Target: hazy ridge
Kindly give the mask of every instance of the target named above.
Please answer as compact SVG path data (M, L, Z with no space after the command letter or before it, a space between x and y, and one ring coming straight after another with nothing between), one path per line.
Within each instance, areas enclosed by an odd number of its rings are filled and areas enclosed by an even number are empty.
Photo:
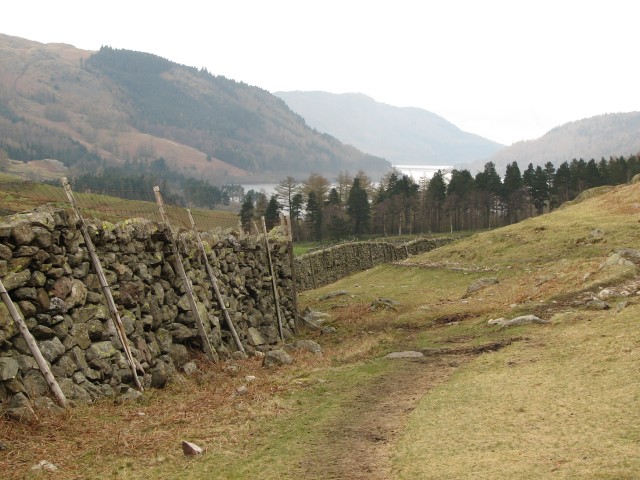
M563 162L581 158L587 160L622 156L637 155L640 151L640 112L619 113L605 114L571 122L554 128L538 139L518 142L497 152L486 159L495 163L498 171L503 171L507 164L516 161L522 168L526 168L529 163L542 166L549 161L557 167ZM476 162L471 166L481 170L483 162Z
M504 146L474 134L463 131L442 117L423 109L412 107L397 107L378 102L372 98L360 93L335 94L324 92L312 92L294 91L292 92L276 92L292 109L303 117L309 125L320 131L325 132L363 151L386 158L395 164L432 165L452 165L463 164L488 157Z

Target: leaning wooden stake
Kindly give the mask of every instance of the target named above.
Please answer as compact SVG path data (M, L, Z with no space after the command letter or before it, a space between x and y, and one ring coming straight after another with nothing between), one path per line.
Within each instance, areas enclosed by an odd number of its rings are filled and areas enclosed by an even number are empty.
M100 261L87 229L86 223L78 208L75 198L67 179L63 177L61 181L68 199L74 211L80 222L81 231L88 251L97 275L116 331L125 353L125 356L130 367L134 381L139 391L145 391L137 373L138 366L144 374L144 371L141 366L137 365L131 351L123 324L116 306L109 286Z
M294 320L294 327L297 332L299 325L298 313L297 296L297 278L295 266L295 262L293 249L292 232L290 218L283 215L281 215L281 223L285 230L287 237L287 247L292 279L292 300Z
M280 306L279 297L277 289L277 285L269 246L265 220L264 216L261 217L262 223L262 228L264 236L264 240L270 272L277 317L279 334L281 340L284 340L283 328L283 324L280 310Z
M60 406L67 408L67 400L51 371L36 342L25 323L20 312L16 308L1 280L0 282L0 295L26 343L37 363L44 377Z
M168 237L171 245L175 260L175 265L182 280L187 296L199 333L207 357L213 362L217 362L218 358L217 354L210 343L193 294L191 283L187 277L183 265L181 256L174 238L168 218L165 211L159 187L154 185L154 191L160 214L164 224L165 224Z
M238 220L238 224L239 240L244 240L245 236L245 234L243 226L241 220Z
M187 209L187 211L192 228L196 236L205 267L210 279L216 298L221 309L227 325L233 337L237 347L241 352L245 353L245 350L241 342L227 309L223 298L219 289L217 278L208 260L206 252L199 231L198 231L190 209Z

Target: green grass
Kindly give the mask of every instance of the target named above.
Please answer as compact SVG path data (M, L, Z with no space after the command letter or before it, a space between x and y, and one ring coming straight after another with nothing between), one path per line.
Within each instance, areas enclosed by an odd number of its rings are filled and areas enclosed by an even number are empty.
M321 245L320 244L315 242L294 242L293 247L293 251L295 256L298 256L306 254L309 250L317 247Z
M607 314L571 314L558 317L554 324L537 332L534 341L515 344L499 352L483 355L421 401L411 416L395 452L394 467L399 479L442 479L633 478L640 469L640 428L638 422L640 407L640 374L636 367L639 360L640 324L636 321L640 308L636 306L614 316Z

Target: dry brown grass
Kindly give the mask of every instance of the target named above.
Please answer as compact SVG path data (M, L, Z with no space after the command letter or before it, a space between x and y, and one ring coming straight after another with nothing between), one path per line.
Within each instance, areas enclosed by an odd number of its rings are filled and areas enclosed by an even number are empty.
M296 355L296 366L266 371L257 358L235 363L237 369L199 361L200 371L191 377L179 379L165 390L148 390L142 400L120 405L108 399L92 405L81 405L59 414L41 413L36 421L29 423L0 420L0 437L6 448L0 452L0 470L9 474L5 478L24 478L39 460L45 459L60 467L55 478L179 478L181 469L188 469L199 460L183 456L180 440L192 441L206 449L208 458L242 456L261 422L284 414L289 408L283 397L310 384L295 380L301 370L307 371L319 368L327 360L323 357L303 353ZM235 389L246 384L248 391L239 396ZM244 380L247 375L257 376L251 383Z

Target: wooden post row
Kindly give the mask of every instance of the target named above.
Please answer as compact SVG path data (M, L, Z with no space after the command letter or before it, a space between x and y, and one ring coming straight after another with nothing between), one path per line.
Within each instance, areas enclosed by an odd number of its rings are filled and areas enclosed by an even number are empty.
M203 344L203 348L210 361L217 362L218 358L217 352L213 348L208 337L195 300L191 284L187 276L182 262L182 258L174 238L168 218L165 211L159 187L154 185L154 191L160 214L163 221L166 227L167 233L175 260L175 266L182 280L190 307L195 320L200 337Z
M264 236L264 242L270 271L270 275L272 284L274 300L276 309L277 318L279 335L281 340L284 340L283 328L283 324L280 309L280 304L275 275L269 246L265 220L264 216L261 217L262 224L262 228Z
M221 309L227 325L239 350L245 354L245 351L227 309L219 288L217 278L208 260L206 251L199 232L197 228L190 209L186 209L188 214L192 229L196 236L205 267L212 285L216 298ZM215 258L215 252L213 254Z
M86 222L80 212L67 179L63 177L61 181L69 202L80 222L81 230L84 240L98 278L116 331L125 353L125 356L130 367L135 384L140 391L144 391L143 386L138 376L137 371L139 367L144 374L144 371L141 366L137 364L131 352L125 330L114 300L100 261L97 255L86 226Z

